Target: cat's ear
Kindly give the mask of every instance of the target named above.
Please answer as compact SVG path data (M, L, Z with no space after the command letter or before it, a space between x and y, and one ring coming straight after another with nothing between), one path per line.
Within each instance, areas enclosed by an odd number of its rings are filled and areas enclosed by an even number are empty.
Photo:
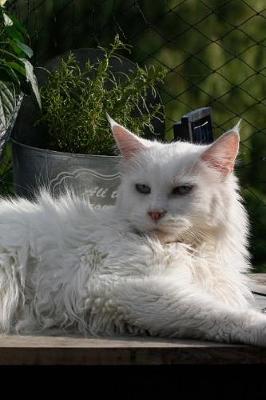
M139 152L149 147L149 140L142 139L137 136L115 121L107 114L107 117L111 127L113 134L118 147L122 155L125 159L129 159L135 156Z
M205 150L201 156L201 159L209 165L209 167L213 168L222 174L224 177L228 175L232 172L234 168L235 162L239 149L239 142L240 140L239 131L241 119L236 126L231 130L225 133L221 136L206 150Z

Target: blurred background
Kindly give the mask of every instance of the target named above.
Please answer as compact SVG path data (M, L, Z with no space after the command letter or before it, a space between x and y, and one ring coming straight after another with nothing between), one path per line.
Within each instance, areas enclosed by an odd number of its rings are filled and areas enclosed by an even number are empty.
M9 0L6 4L8 12L17 16L27 27L34 53L34 64L41 66L49 59L69 49L85 47L108 46L118 32L122 40L132 46L132 53L124 55L140 65L160 63L167 68L168 72L165 83L160 92L165 107L166 135L168 140L173 140L173 124L178 121L182 115L196 108L207 106L212 107L215 138L236 124L241 117L241 149L237 171L242 187L242 194L251 219L251 249L254 272L266 272L266 164L265 99L266 88L265 71L265 39L266 35L265 0L139 0ZM0 194L12 194L12 161L9 147L6 147L4 161L0 167Z

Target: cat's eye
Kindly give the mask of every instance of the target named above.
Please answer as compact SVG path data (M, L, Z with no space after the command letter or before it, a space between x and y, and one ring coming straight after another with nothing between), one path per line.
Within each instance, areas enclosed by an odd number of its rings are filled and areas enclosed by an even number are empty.
M148 185L142 184L136 184L135 187L138 192L142 194L149 194L151 193L151 189Z
M181 186L177 186L172 190L172 194L175 195L185 195L189 193L190 193L193 188L193 185L179 185Z

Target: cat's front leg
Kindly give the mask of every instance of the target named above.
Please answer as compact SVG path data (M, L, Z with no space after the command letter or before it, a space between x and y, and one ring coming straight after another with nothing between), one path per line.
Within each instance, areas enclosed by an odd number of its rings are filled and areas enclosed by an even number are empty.
M251 309L243 310L233 309L221 303L209 295L204 293L193 287L185 288L179 287L168 279L163 279L159 277L153 279L133 280L128 280L123 284L118 285L113 293L114 299L125 319L127 324L149 331L153 336L185 338L194 338L213 341L232 343L242 343L266 346L266 318L263 314Z

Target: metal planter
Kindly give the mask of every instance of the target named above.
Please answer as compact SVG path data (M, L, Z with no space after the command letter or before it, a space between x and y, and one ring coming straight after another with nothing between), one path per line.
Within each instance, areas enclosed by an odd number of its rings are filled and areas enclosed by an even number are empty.
M117 191L120 181L119 166L120 156L114 156L94 155L76 154L53 151L39 148L23 144L13 139L13 152L14 180L15 190L18 195L31 199L34 198L41 188L47 188L55 197L63 193L67 188L70 189L78 195L84 197L89 200L92 205L96 207L103 207L113 205L116 199Z

